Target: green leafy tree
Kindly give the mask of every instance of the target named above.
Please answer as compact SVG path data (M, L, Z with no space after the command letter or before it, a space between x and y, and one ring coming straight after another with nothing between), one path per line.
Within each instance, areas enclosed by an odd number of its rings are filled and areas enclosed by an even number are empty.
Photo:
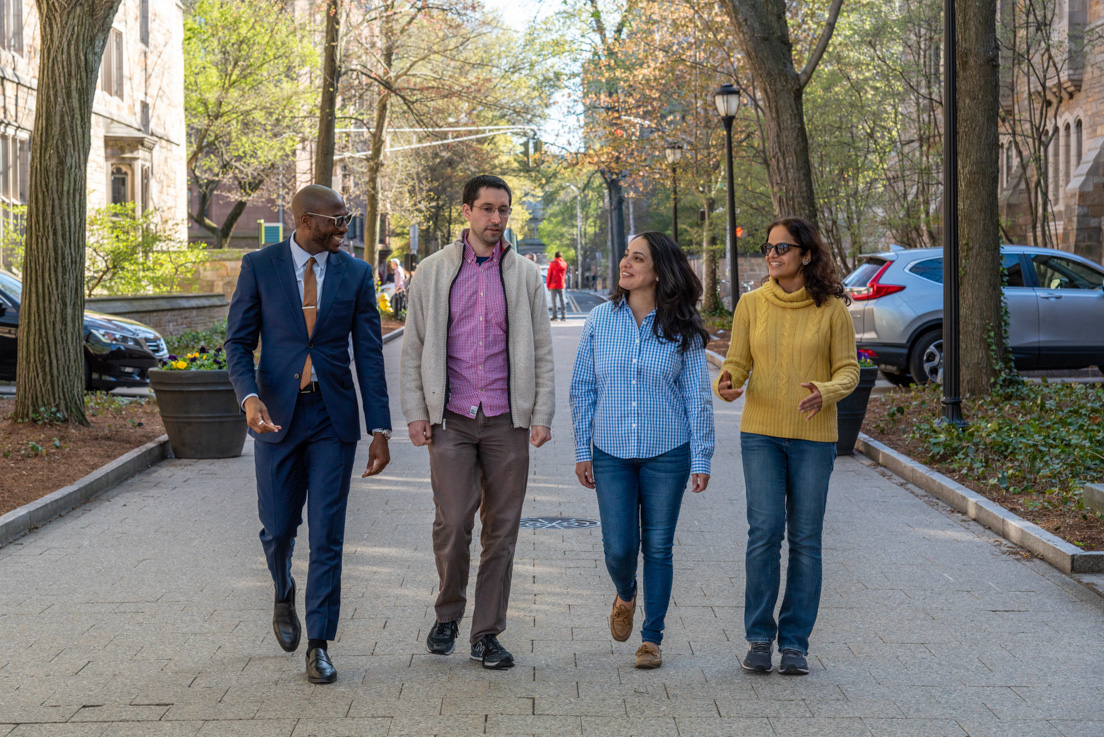
M287 5L269 0L192 0L186 10L184 35L185 79L185 113L187 124L187 165L189 181L199 194L189 218L209 233L216 248L225 245L250 200L263 193L264 184L276 171L292 163L296 149L310 127L310 111L315 102L315 92L301 82L317 65L317 54L311 49L310 36ZM209 206L218 193L235 202L221 223L209 218Z

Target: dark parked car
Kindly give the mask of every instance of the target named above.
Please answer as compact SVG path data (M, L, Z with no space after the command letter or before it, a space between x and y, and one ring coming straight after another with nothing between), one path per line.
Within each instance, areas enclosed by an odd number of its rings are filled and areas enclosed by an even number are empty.
M1001 246L1002 264L1008 279L1004 294L1009 314L1009 343L1016 368L1023 370L1079 369L1094 366L1104 368L1104 268L1080 256L1048 248L1009 245ZM900 385L941 381L943 362L942 326L943 312L943 252L941 248L896 250L867 256L843 282L852 300L850 308L858 347L876 354L875 362L890 382ZM962 340L983 338L962 336Z
M84 335L85 382L87 388L108 390L120 387L146 386L148 382L148 369L158 366L158 359L168 357L164 339L150 327L128 319L85 310L83 323ZM0 380L14 381L16 372L17 342L22 285L18 278L0 269Z

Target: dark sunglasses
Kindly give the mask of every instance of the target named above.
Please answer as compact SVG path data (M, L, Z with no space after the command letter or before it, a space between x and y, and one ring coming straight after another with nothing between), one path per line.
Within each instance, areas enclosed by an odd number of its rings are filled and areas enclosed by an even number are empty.
M803 251L808 250L803 247L795 244L784 243L772 244L768 242L760 245L760 250L763 256L768 256L772 249L780 256L786 254L791 248L795 249L799 249Z

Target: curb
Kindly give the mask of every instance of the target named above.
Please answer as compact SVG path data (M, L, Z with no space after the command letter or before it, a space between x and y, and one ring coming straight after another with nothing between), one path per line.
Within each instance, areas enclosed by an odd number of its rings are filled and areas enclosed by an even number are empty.
M1029 551L1064 573L1104 573L1104 552L1085 551L1063 540L949 478L865 435L860 433L855 449L871 460L919 487L1013 543Z
M29 531L42 526L161 461L169 456L169 442L166 434L131 451L67 486L0 516L0 546L6 545Z
M382 344L386 344L392 341L401 337L406 327L404 326L382 336Z
M706 356L709 363L719 368L723 365L724 359L725 357L711 350L706 349Z

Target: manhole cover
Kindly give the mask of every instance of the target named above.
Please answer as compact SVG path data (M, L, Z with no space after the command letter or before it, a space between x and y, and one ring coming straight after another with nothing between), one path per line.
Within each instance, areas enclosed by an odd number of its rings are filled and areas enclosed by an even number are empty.
M534 518L524 518L520 520L519 527L523 529L572 529L591 528L599 526L599 521L592 519L568 517L536 517Z

